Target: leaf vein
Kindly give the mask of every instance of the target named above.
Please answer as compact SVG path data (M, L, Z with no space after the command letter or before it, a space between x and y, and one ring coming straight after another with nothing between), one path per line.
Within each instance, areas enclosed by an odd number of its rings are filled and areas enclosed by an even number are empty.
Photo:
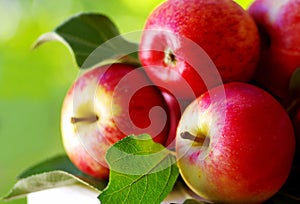
M142 196L139 202L139 203L143 203L142 202L146 194L148 187L148 177L147 175L145 179L146 179L145 183L146 182L145 188Z
M167 185L166 184L169 183L169 182L171 178L170 174L171 176L172 174L171 173L173 168L172 167L172 162L167 162L169 163L171 168L168 168L168 174L169 172L168 177L168 181L167 179L166 183L161 191L160 192L159 196L156 198L159 199L163 193L166 189ZM168 161L170 161L169 158Z

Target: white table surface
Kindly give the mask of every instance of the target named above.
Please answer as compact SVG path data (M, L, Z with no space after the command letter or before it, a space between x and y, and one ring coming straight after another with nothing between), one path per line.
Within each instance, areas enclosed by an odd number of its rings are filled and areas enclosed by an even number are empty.
M62 187L32 193L27 196L27 204L66 204L70 203L75 204L98 204L101 202L97 198L99 194L98 192L90 188L86 187L82 185L72 185L68 186ZM183 203L186 199L191 198L192 193L178 186L174 188L174 189L162 203L162 204L177 203Z

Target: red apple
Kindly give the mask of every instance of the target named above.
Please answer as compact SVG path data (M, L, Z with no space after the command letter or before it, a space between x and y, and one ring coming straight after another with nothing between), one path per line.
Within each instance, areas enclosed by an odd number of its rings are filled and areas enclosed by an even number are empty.
M167 104L168 104L169 121L170 125L169 135L167 140L165 146L170 149L174 149L175 147L175 142L177 127L180 119L183 112L187 106L191 101L189 100L185 100L177 98L171 93L168 91L163 89L162 92L163 95Z
M200 196L211 201L218 203L260 203L268 199L278 191L286 180L289 174L294 156L295 146L294 130L289 116L279 103L268 93L262 89L246 83L237 82L235 83L229 83L210 90L202 95L188 106L182 116L178 127L176 139L176 154L181 175L191 189Z
M300 67L300 11L299 13L300 5L300 0L255 0L249 8L249 14L253 17L261 32L263 49L258 68L255 77L256 81L262 86L267 89L273 94L281 99L285 99L288 95L289 82L292 75L296 68Z
M147 73L154 83L158 84L162 87L173 88L172 94L182 98L194 99L209 88L222 84L222 80L225 82L236 81L246 81L250 80L255 70L259 56L260 50L260 40L257 28L253 20L247 12L236 3L230 0L168 0L157 7L148 17L144 29L140 45L139 54L140 59L145 68ZM215 77L220 75L222 79L218 80ZM187 82L188 86L183 85ZM214 70L216 65L217 70Z
M175 146L175 140L177 127L181 116L181 108L179 103L177 99L169 92L165 90L163 90L162 93L168 106L168 110L170 121L170 129L167 141L166 142L166 147L170 148L168 149L173 149Z
M160 91L150 81L142 69L136 69L130 65L120 64L113 64L99 67L88 71L77 79L67 94L64 101L62 109L61 123L63 142L66 151L72 162L82 171L94 177L104 179L108 178L108 167L105 159L105 155L108 148L121 139L130 134L134 134L149 133L155 141L165 145L168 136L169 126L169 122L167 118L168 107Z

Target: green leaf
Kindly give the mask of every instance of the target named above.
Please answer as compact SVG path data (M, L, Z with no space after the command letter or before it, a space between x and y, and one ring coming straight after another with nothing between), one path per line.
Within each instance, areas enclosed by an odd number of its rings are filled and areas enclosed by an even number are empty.
M102 180L97 180L79 171L70 161L67 156L63 155L64 156L58 156L40 163L30 168L22 173L19 177L19 179L13 187L6 197L2 198L5 200L9 200L18 198L26 196L27 194L39 191L73 184L81 184L93 189L99 191L99 192L107 186L107 182Z
M47 172L56 171L58 170L66 172L73 175L89 184L95 188L99 189L97 190L102 190L106 187L107 183L107 182L102 180L96 179L86 174L85 174L79 170L73 164L66 155L60 155L47 160L40 163L26 170L17 177L21 178L25 178L30 176Z
M51 171L53 172L48 172L31 176L23 179L20 179L14 186L7 196L2 199L6 200L10 200L15 199L22 197L25 197L27 194L35 192L42 190L59 187L74 184L79 184L81 183L88 186L90 185L81 180L75 176L66 172L62 171Z
M294 72L290 80L289 89L290 94L295 98L299 98L300 96L300 68L297 68Z
M75 175L79 175L83 174L75 167L66 155L61 155L48 159L33 166L22 172L18 177L19 178L24 178L37 174L48 172L56 170L61 170Z
M114 23L107 17L103 15L94 13L80 13L72 17L60 25L52 32L44 34L38 38L38 39L34 44L33 49L49 41L59 41L66 45L74 55L77 63L80 68L89 68L106 61L119 61L136 65L139 64L137 55L138 45L123 39Z
M176 163L176 158L171 152L161 145L154 142L149 135L143 135L135 136L131 135L118 142L109 149L106 156L108 162L111 169L109 183L106 189L100 194L99 198L102 204L115 203L131 204L132 203L142 203L153 204L159 203L171 192L179 173Z

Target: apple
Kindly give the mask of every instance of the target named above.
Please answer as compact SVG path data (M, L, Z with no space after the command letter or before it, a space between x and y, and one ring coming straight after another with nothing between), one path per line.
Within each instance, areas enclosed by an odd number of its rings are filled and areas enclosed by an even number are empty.
M249 14L235 2L230 0L168 0L161 4L149 15L145 24L141 39L139 50L139 57L148 75L153 82L161 87L169 88L176 87L172 92L176 96L187 99L193 99L212 87L222 84L222 82L241 81L245 82L250 80L254 73L260 54L260 40L257 27ZM221 76L221 80L216 80L217 75ZM188 86L182 85L187 82ZM215 73L213 69L217 69Z
M173 150L175 147L175 142L177 127L182 114L185 109L191 101L178 98L175 97L170 91L163 89L162 88L162 93L166 102L168 105L169 120L170 126L168 138L165 144L166 147Z
M170 126L169 135L167 140L165 144L166 147L172 150L174 150L175 146L176 130L177 131L178 124L182 114L187 106L192 102L192 100L177 98L169 91L162 88L162 93L166 102L168 105L169 120Z
M253 85L240 82L233 82L209 90L196 99L187 107L182 116L178 126L176 140L176 153L180 173L188 186L201 197L217 203L260 203L268 199L278 191L287 179L291 168L295 149L295 141L292 123L287 113L276 99L264 90Z
M168 136L169 130L168 108L163 96L158 88L153 85L144 72L143 68L135 68L129 65L121 64L111 64L102 66L89 70L78 78L74 83L68 92L64 100L61 116L61 128L64 147L71 161L83 172L97 178L108 179L109 171L105 158L106 150L116 142L128 135L146 133L150 134L155 142L165 144Z
M249 14L252 16L260 30L262 42L262 52L257 70L254 77L258 84L268 90L281 100L285 100L288 96L289 82L292 75L296 68L300 67L300 22L300 0L255 0L250 6L248 10Z
M181 117L181 108L179 102L174 95L172 95L169 91L165 90L162 90L162 93L165 100L168 105L168 110L170 121L170 128L169 133L165 146L170 149L174 149L175 145L175 140L177 127L180 119Z

